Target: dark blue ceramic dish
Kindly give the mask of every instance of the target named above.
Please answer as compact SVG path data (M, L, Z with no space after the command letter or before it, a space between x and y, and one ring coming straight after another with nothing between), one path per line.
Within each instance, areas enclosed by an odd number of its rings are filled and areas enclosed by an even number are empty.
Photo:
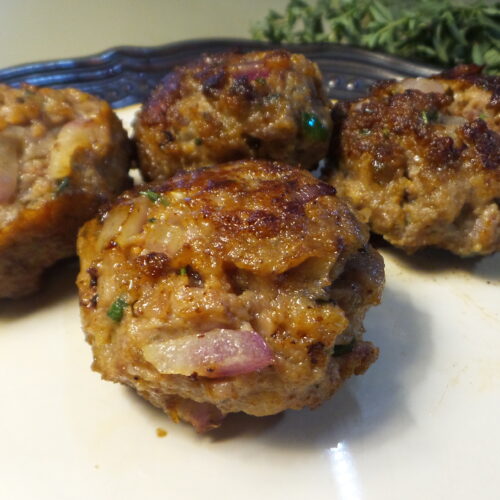
M150 91L155 86L165 73L175 66L191 60L203 53L237 50L246 51L277 47L271 44L241 39L201 39L176 43L155 47L118 47L93 56L28 64L0 70L0 81L14 86L27 82L35 85L59 88L64 87L75 87L103 98L117 108L143 101ZM372 83L378 80L402 77L427 76L440 70L434 66L412 62L396 57L348 46L332 44L304 44L302 45L284 45L289 50L303 53L318 64L324 76L329 96L335 99L351 99L363 95Z

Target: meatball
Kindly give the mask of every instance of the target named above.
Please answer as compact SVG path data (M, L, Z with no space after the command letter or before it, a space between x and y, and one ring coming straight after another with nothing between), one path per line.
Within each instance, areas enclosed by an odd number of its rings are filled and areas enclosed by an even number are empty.
M147 180L167 178L180 168L187 169L241 159L254 158L277 160L312 168L326 155L331 131L330 104L326 96L318 66L302 56L282 50L242 54L230 53L205 56L191 64L177 68L167 75L146 102L135 124L135 130L141 170Z
M59 90L26 86L18 90L0 84L0 282L0 298L13 298L30 294L38 288L42 271L58 260L76 254L76 234L81 224L95 215L99 204L128 187L129 149L128 139L118 119L106 102L73 89Z
M345 105L338 109L343 116L336 159L339 163L329 179L341 195L348 199L362 221L367 222L375 233L381 234L386 240L410 253L424 246L441 247L462 256L488 254L500 250L500 77L482 75L479 67L463 66L433 77L384 82L375 87L368 97Z
M131 190L81 229L77 243L82 266L78 278L83 327L94 354L93 368L108 380L124 383L175 419L185 420L201 432L218 426L226 414L239 411L258 416L273 414L291 408L316 407L353 374L361 374L378 356L377 348L362 339L363 318L368 307L379 302L384 279L383 262L379 254L368 245L368 233L344 203L337 198L333 187L314 178L309 172L288 165L258 160L248 160L180 173L158 185Z

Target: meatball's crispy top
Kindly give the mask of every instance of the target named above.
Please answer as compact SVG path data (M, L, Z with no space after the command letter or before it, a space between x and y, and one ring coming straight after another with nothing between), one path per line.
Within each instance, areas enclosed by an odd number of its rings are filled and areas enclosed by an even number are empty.
M144 105L135 127L141 168L148 179L167 178L180 168L190 168L247 158L258 158L285 161L291 164L300 164L307 168L315 166L326 154L331 130L330 105L323 87L318 66L299 54L292 54L284 50L244 53L231 53L207 55L189 65L178 67L166 76Z
M335 198L335 189L309 175L304 175L284 164L268 162L256 162L249 160L233 164L223 165L214 169L207 167L193 172L178 175L162 184L158 184L136 201L142 187L121 196L117 203L129 211L136 203L143 204L147 198L159 198L167 207L159 203L148 203L148 219L158 217L145 231L144 236L156 232L166 224L186 229L186 238L190 238L190 231L196 231L204 239L207 250L200 253L205 256L212 254L243 269L247 268L259 273L281 273L313 256L338 256L347 248L359 245L366 237L366 229L358 223L346 206ZM184 257L179 260L179 266L191 263ZM194 221L193 227L188 227L188 220Z

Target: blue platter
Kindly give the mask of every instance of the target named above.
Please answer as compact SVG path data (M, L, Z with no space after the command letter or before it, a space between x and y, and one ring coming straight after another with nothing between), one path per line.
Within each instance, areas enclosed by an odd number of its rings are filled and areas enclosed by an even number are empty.
M243 51L260 50L279 47L268 43L239 39L200 39L153 47L119 47L94 55L84 57L26 64L0 70L0 82L15 86L25 82L39 86L47 86L56 88L74 87L98 96L108 101L116 108L142 102L151 90L167 72L175 66L193 60L202 53L211 53L235 50ZM396 57L349 46L324 43L320 44L284 45L280 47L304 54L319 65L324 77L329 96L333 99L352 99L362 96L372 84L378 80L406 77L425 76L435 73L440 69L429 65L412 62Z

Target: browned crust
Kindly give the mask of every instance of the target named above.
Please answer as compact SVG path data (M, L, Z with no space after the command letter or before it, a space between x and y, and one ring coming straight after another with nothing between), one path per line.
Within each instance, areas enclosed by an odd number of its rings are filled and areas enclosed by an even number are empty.
M0 203L0 297L18 297L32 293L38 288L42 272L58 260L75 254L76 236L79 226L93 216L101 203L112 198L132 184L128 174L131 152L131 145L123 126L107 102L75 89L62 89L40 88L25 84L19 89L0 84L0 136L16 145L16 153L10 161L17 161L17 179L16 192L8 202Z
M468 65L459 65L434 76L435 79L455 80L459 87L464 88L472 85L480 87L492 93L491 96L489 106L498 111L500 108L500 76L492 75L487 75L483 73L484 67L482 66L472 64Z
M0 228L0 276L2 276L2 289L0 293L1 297L17 298L31 294L39 288L39 282L43 271L59 260L68 257L75 255L77 231L82 223L92 217L98 207L98 203L91 195L82 193L76 196L62 196L38 209L26 210L9 226Z
M258 416L272 414L291 408L316 407L336 391L344 379L367 368L376 358L376 348L357 346L350 356L332 356L336 344L356 344L362 337L364 315L368 307L379 302L384 281L383 260L368 244L368 233L336 195L334 189L303 170L274 162L247 160L189 172L182 172L160 184L146 187L156 195L148 194L145 186L126 192L112 205L81 229L78 241L82 268L78 280L84 327L94 352L94 368L107 379L127 384L168 413L190 422L198 429L215 427L226 413L241 411ZM276 357L272 365L258 371L233 377L207 378L194 373L190 376L159 373L141 354L142 347L155 339L176 338L180 335L195 335L215 327L238 329L244 326L258 331ZM171 250L168 244L150 251L150 242L166 229L171 232L177 223L183 225L180 233L194 235ZM119 324L105 316L113 300L123 294L128 305ZM130 239L123 239L123 232L109 228L128 227L130 219L147 221L135 227ZM182 412L176 403L186 400L197 402L194 409L182 404Z
M347 198L361 219L369 224L371 229L393 244L411 253L424 246L438 246L463 256L488 254L500 250L500 210L497 203L500 198L500 124L495 102L499 81L497 77L482 75L478 67L460 67L452 71L435 76L432 80L442 86L443 92L429 91L425 92L412 88L402 89L400 82L387 81L377 84L368 98L338 106L335 113L342 126L332 155L338 157L338 166L331 175L331 182L338 190L340 195Z
M242 54L233 52L204 56L190 64L176 68L167 75L145 103L135 125L140 167L146 179L150 180L168 177L181 168L193 168L247 158L273 159L311 167L326 155L331 124L329 112L330 105L323 87L318 67L301 55L293 54L283 50ZM301 112L314 112L321 120L329 134L322 140L311 140L301 129Z

